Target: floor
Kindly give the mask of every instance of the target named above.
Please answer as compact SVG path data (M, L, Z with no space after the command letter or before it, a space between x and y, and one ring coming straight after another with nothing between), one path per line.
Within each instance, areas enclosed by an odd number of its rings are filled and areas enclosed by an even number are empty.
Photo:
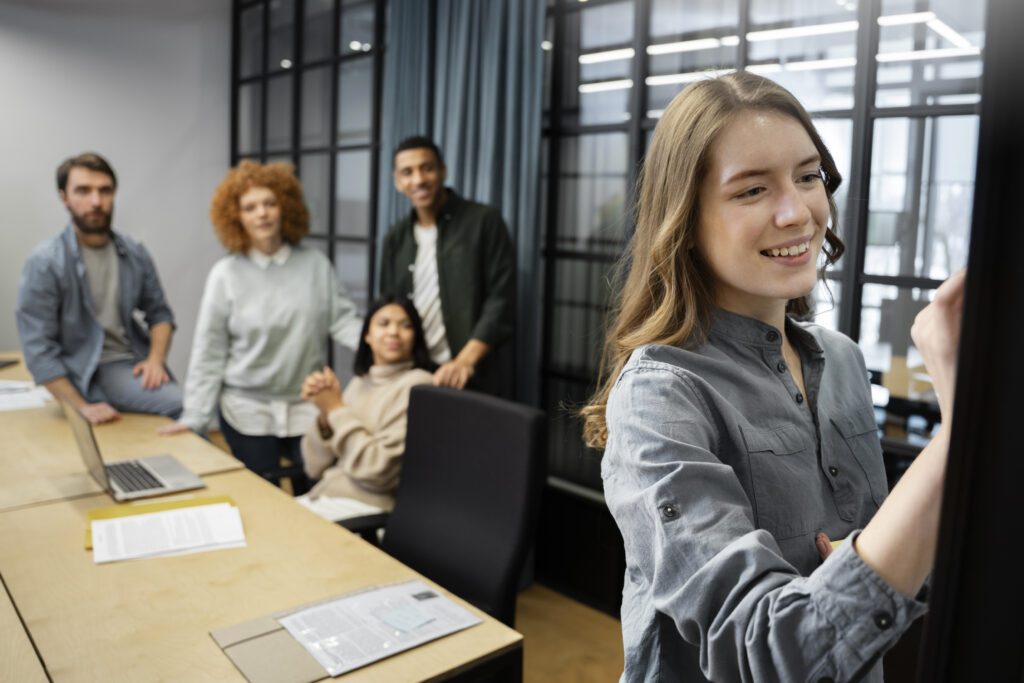
M596 683L617 681L623 669L622 641L619 621L602 612L592 609L540 584L534 583L519 595L516 617L516 628L524 637L524 683ZM219 432L211 432L210 437L212 442L226 451L230 452ZM289 482L285 481L283 488L290 491Z
M524 637L524 683L596 683L617 681L623 670L623 657L620 625L619 621L605 614L574 601L557 592L535 583L520 594L517 606L516 628Z

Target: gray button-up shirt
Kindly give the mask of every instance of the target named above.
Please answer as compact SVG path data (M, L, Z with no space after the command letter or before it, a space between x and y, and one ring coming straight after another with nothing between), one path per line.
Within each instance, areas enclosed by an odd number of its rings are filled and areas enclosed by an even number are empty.
M17 300L16 319L26 364L36 382L40 384L65 376L84 395L99 362L105 333L96 317L77 238L72 226L68 225L65 230L38 246L29 257L22 271ZM119 294L118 311L132 351L140 359L149 354L149 335L135 319L133 313L137 310L141 312L149 328L161 322L174 323L173 315L167 303L153 261L143 245L114 232L113 241L119 261Z
M834 540L849 538L867 523L888 492L863 357L850 339L816 325L787 322L787 333L801 357L807 396L799 391L784 361L779 329L726 311L716 311L708 341L695 350L653 345L636 349L617 381L607 405L609 438L602 465L606 499L625 541L627 566L621 615L625 650L624 681L881 681L880 656L926 607L899 594L863 563L848 540L822 564L814 542L819 531Z

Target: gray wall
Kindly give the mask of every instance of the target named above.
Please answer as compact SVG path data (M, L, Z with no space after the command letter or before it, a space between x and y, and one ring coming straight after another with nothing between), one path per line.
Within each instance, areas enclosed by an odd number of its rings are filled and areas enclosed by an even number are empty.
M61 160L80 151L95 150L108 157L119 176L113 227L144 242L153 256L179 323L170 358L171 369L183 379L203 284L210 266L223 253L210 228L207 212L211 192L229 165L230 49L230 0L0 0L0 301L0 350L20 347L13 315L22 262L37 243L62 229L68 216L55 191L54 170Z

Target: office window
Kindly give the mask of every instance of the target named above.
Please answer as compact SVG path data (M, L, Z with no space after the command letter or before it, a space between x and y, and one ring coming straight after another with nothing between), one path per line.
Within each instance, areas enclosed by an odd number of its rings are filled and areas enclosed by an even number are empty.
M550 475L600 489L598 456L582 448L579 422L571 413L594 388L614 265L632 232L632 188L652 131L669 101L693 80L742 68L769 77L791 90L810 111L845 180L836 196L847 253L814 291L815 321L858 340L875 384L876 401L895 439L917 444L912 434L929 430L937 416L931 386L907 332L915 314L929 299L942 280L965 263L971 221L986 2L963 3L935 0L551 0L545 39L544 184L545 323L541 375L545 404L551 412Z
M338 276L358 306L365 308L371 288L374 258L379 96L383 65L383 41L386 0L245 0L235 3L235 53L232 164L245 157L263 161L287 161L294 164L303 184L311 219L311 231L304 243L324 252L334 263ZM336 367L347 375L352 355L335 348L332 355Z

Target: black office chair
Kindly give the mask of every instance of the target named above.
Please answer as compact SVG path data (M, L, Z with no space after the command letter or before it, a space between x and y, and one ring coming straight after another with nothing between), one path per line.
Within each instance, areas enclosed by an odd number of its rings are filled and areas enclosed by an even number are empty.
M534 536L545 469L545 421L543 413L533 408L475 392L423 385L411 389L406 445L396 505L387 522L382 547L388 553L509 626L513 626L519 575Z

